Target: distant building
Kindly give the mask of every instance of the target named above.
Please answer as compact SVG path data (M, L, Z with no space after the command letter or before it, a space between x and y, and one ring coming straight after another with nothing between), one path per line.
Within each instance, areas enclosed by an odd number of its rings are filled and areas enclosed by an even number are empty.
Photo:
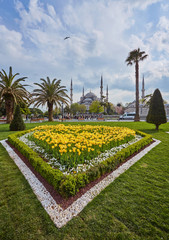
M104 101L103 90L103 78L101 75L100 91L100 98L99 98L92 92L91 91L85 94L84 93L84 86L82 92L82 96L80 97L80 101L77 103L81 104L84 104L86 106L86 110L89 111L90 105L91 105L93 101L98 101L102 102ZM72 81L71 79L70 97L72 103L73 102L72 95L73 97L73 92ZM105 100L108 101L108 85L106 91L106 96Z
M145 104L139 104L139 113L140 117L146 117L148 113L149 109L149 108L150 107ZM125 112L135 112L136 106L136 102L134 101L130 103L126 106L128 107L125 107ZM142 100L144 99L145 95L145 88L144 77L143 75L142 86L142 91L141 89L142 95ZM169 104L164 104L165 109L167 117L168 115L169 117Z
M139 104L139 113L140 117L146 117L148 113L149 109L149 106L143 104ZM128 104L129 105L125 108L125 112L135 112L135 109L136 105L134 100L133 102ZM169 116L169 104L164 104L165 112L166 110L166 115Z
M101 99L98 99L96 95L90 91L90 92L81 97L79 102L77 103L82 104L84 104L86 106L86 110L89 111L89 108L93 101L98 101Z
M147 116L149 108L149 106L143 104L139 104L139 115L141 116L145 116L143 117ZM131 112L135 112L136 107L136 103L134 100L131 104L130 102L126 108L125 106L125 112L129 112L127 113Z

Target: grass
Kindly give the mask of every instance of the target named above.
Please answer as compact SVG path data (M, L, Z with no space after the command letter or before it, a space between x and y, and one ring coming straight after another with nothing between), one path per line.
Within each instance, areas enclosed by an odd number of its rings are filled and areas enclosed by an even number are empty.
M125 240L132 239L144 240L169 239L169 158L169 153L168 149L169 143L169 134L165 133L169 128L169 123L160 126L159 132L154 131L155 126L144 122L134 123L129 122L105 123L99 123L114 126L124 126L142 131L153 135L154 138L161 140L161 143L146 155L112 183L83 210L78 216L74 218L63 228L57 229L39 202L26 181L20 172L6 152L4 148L0 144L0 235L0 239L5 240L21 240L34 239L38 240L71 239L120 239ZM3 123L0 127L0 140L5 138L12 133L8 131L9 126ZM36 123L27 124L27 129L31 128L37 125Z

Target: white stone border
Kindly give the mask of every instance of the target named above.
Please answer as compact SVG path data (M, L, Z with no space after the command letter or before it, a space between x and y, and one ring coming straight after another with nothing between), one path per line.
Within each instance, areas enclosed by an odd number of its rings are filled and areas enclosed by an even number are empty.
M5 139L0 142L4 147L8 153L20 170L26 179L29 183L33 191L52 220L57 227L60 228L63 226L75 216L77 216L89 202L93 200L99 193L111 183L121 174L131 167L135 163L151 150L153 148L158 145L161 141L153 139L155 142L153 143L121 166L106 177L74 202L65 210L60 207L55 201L48 191L21 159L13 150L7 143Z

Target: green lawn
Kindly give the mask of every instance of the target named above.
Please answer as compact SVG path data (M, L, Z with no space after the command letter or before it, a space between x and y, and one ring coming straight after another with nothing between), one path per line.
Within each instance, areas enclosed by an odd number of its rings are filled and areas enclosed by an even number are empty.
M119 239L130 240L137 239L144 240L169 239L169 152L168 148L169 144L169 134L165 133L169 128L169 123L160 126L160 130L156 133L155 126L144 122L134 123L115 122L109 123L97 123L115 126L125 126L145 132L153 135L154 138L161 140L161 143L146 155L112 183L98 196L76 217L71 220L64 228L57 229L39 202L26 181L20 172L6 152L4 148L0 144L0 226L0 240L28 240L33 239L37 240L72 239ZM12 133L8 131L10 125L2 124L0 127L0 140L5 138ZM34 123L32 124L27 124L27 129L32 128L38 124Z

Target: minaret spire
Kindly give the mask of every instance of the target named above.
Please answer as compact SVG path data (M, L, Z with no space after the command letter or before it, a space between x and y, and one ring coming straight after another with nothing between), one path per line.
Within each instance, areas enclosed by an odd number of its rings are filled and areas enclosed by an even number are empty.
M142 85L142 99L144 99L145 95L145 89L144 80L144 76L143 74Z
M82 96L84 99L84 86L83 88Z
M102 103L103 100L103 78L101 74L101 79L100 92L100 99Z
M71 79L70 92L70 103L72 106L73 100L73 88L72 79Z
M106 100L108 103L108 86L107 84L106 95Z

